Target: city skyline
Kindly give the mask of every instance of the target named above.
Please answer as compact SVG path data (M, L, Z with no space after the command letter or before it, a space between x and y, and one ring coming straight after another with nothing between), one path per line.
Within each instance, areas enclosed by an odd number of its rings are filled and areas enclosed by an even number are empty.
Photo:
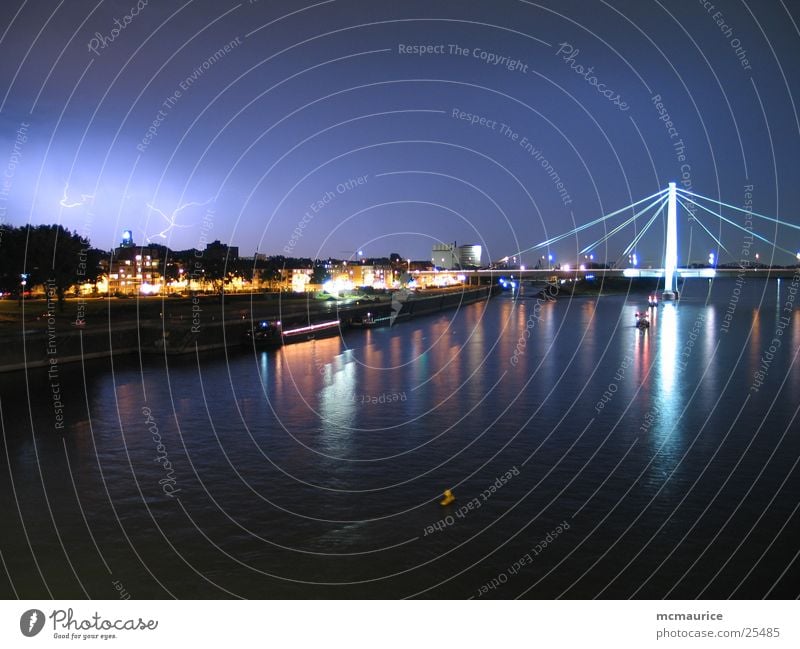
M525 5L507 5L501 13L476 4L457 18L414 1L390 16L377 4L370 20L360 20L358 4L344 2L299 11L289 4L218 6L200 1L197 15L217 16L208 30L172 10L147 3L112 39L108 34L129 6L110 2L87 16L57 21L26 57L16 29L8 32L6 45L19 55L0 70L8 88L0 106L3 128L0 144L9 154L0 218L11 225L57 222L90 236L99 248L112 248L121 229L131 227L137 239L186 250L207 237L256 251L290 248L304 257L347 256L343 251L397 249L422 260L435 240L482 244L488 259L498 259L548 237L565 223L581 224L675 181L683 188L787 219L800 212L800 189L786 179L794 151L776 132L798 120L788 89L798 72L766 64L792 44L789 25L772 25L769 42L748 31L746 41L734 27L750 17L735 6L709 12L698 6L696 19L685 24L663 7L661 17L635 3L624 12L606 6L593 15L593 31L586 32L560 17L569 7L542 10L533 21ZM678 256L689 263L697 245L707 253L712 241L683 214ZM673 42L706 58L687 86L683 60L662 55ZM639 258L658 258L664 241L645 242ZM575 238L553 252L567 258L585 242ZM723 241L736 242L736 231L722 229ZM614 260L618 249L613 241L604 257ZM270 38L271 55L262 55L263 39ZM293 34L281 47L283 27ZM742 111L754 117L746 122L735 116ZM160 51L181 44L165 58Z
M9 647L41 633L40 641L121 639L159 645L215 640L372 645L397 617L399 599L421 599L426 613L390 636L390 645L531 642L529 618L537 620L538 643L640 647L657 640L760 638L791 645L800 578L800 371L800 5L788 2L620 0L223 0L59 2L8 0L0 35L0 495L0 591L7 614L0 636ZM527 618L489 604L467 624L448 624L450 600L520 600ZM271 600L279 615L251 616L245 602L206 619L182 615L201 599L223 608L227 599ZM353 599L379 613L349 630L335 602ZM193 600L175 611L147 600ZM550 600L569 600L560 615L550 614Z

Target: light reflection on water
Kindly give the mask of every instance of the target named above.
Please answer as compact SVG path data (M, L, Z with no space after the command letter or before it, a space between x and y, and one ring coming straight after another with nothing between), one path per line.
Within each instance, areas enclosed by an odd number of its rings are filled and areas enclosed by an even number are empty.
M536 595L552 596L572 587L571 596L592 596L619 566L645 546L641 561L605 595L627 597L667 555L693 523L698 529L673 557L679 570L688 567L694 557L684 547L702 548L716 534L777 445L797 405L800 372L791 363L800 345L800 317L793 316L761 392L751 392L753 373L774 336L780 311L771 300L786 302L789 281L765 292L746 286L727 334L721 329L733 283L717 282L685 286L685 300L651 309L651 329L641 333L633 324L646 299L640 295L569 299L564 289L555 304L507 297L387 328L349 333L280 349L169 359L169 379L160 359L148 359L140 376L136 359L116 360L113 376L105 362L87 366L91 430L79 367L63 368L70 413L67 435L53 434L51 405L40 374L32 378L33 432L7 423L28 421L25 382L2 377L6 442L18 493L28 512L47 511L37 467L42 466L47 490L61 495L59 517L83 521L64 462L69 457L75 472L78 497L108 560L139 596L163 596L163 590L137 567L140 563L124 543L99 473L110 477L109 492L136 549L179 596L195 596L208 587L191 571L175 565L141 504L138 483L174 545L227 587L244 596L396 596L434 586L437 596L460 597L500 573L554 526L566 518L575 524L560 544L541 557L537 579L564 558L565 562L537 587ZM712 553L723 561L752 528L755 514L766 512L765 529L780 529L788 510L782 497L765 507L800 453L800 439L789 435ZM164 498L156 481L163 476L140 407L144 404L143 384L182 489L181 505L199 528L260 569L311 583L266 581L231 561L204 542L177 503ZM424 528L444 516L436 500L444 488L455 485L459 505L479 495L512 465L521 473L493 495L491 500L447 530L425 537ZM32 566L23 534L12 524L1 548L17 573ZM97 563L91 541L78 526L63 529L78 565ZM758 439L737 468L722 497L699 521L704 493L712 493L729 474L762 423ZM678 596L694 597L716 566L696 566ZM267 546L220 514L217 504L242 527L317 557ZM649 581L647 596L660 596L673 584L674 574L666 570ZM339 556L344 550L368 551L409 540L400 551L348 559ZM398 577L337 590L312 583L342 583L407 571ZM737 554L755 562L765 545L756 537ZM105 576L87 575L86 584L98 596L106 594ZM58 547L44 519L36 522L43 546ZM72 583L54 553L45 569ZM609 553L588 578L574 580L605 551ZM786 533L775 543L796 549L797 533ZM712 595L726 596L725 583L712 583ZM669 518L667 530L650 542L650 534ZM380 402L381 397L403 393L406 398ZM3 489L5 511L16 511ZM781 493L797 493L794 478ZM760 582L770 583L777 575L765 572ZM749 406L733 420L749 393ZM472 561L478 566L455 578ZM42 595L34 583L27 594Z
M659 382L660 401L665 411L672 413L674 409L674 396L676 367L678 360L678 321L677 306L673 303L666 303L662 307L658 325L659 346L657 356L657 375ZM643 334L649 337L649 330ZM655 317L653 322L655 326Z
M322 420L323 442L329 453L339 457L347 457L350 453L351 432L350 425L354 420L355 400L359 396L356 391L358 384L356 377L357 365L352 358L346 358L350 355L349 351L334 357L333 361L326 365L326 374L323 379L324 383L318 393L319 411Z

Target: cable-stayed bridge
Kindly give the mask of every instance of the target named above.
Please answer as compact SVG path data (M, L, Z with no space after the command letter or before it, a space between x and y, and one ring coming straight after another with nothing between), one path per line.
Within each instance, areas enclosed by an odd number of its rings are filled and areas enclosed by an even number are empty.
M600 269L596 265L588 269L577 265L541 268L511 267L501 272L516 275L523 279L557 275L563 277L590 273L601 276L648 277L663 278L663 295L665 299L675 299L678 292L677 277L714 277L719 275L736 274L745 269L749 275L779 277L793 275L793 270L758 267L763 263L770 263L771 259L760 260L753 247L756 241L766 244L772 260L778 252L790 254L784 265L794 258L800 262L800 225L791 223L701 195L678 187L673 181L664 189L624 207L503 258L502 263L514 258L522 260L527 253L550 250L551 246L570 238L577 238L580 233L599 226L605 227L603 236L579 249L576 256L594 257L594 252L599 250L614 237L634 225L634 235L629 239L620 256L632 258L633 262L629 268ZM689 222L698 226L718 247L717 255L711 254L706 268L679 268L678 223L678 204L690 214ZM658 221L663 223L665 233L662 267L642 269L636 267L636 248ZM725 225L733 227L743 233L733 252L724 245L720 232ZM753 223L771 223L776 239L781 236L780 242L795 241L795 249L786 248L757 231ZM501 271L490 269L466 273L472 278L495 276ZM722 250L732 259L727 269L716 268ZM630 211L632 215L614 226L615 221ZM689 251L683 263L688 266L691 245L690 235ZM709 222L718 227L718 235L708 226ZM734 220L732 212L744 221L744 225ZM640 230L635 224L644 220L644 225ZM540 259L553 260L549 254Z

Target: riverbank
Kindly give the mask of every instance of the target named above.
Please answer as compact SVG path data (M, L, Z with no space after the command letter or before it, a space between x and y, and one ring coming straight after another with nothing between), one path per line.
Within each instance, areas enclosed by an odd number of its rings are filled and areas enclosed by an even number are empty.
M63 311L48 311L44 299L21 304L18 315L6 305L4 322L0 333L0 373L36 367L47 367L56 372L59 365L89 359L136 353L170 355L191 353L241 345L254 324L264 320L281 320L285 328L338 320L342 331L363 320L365 315L390 316L403 320L454 308L491 297L497 290L488 286L369 295L353 300L320 300L281 294L256 294L228 296L196 296L185 298L99 299L85 302L82 321L75 322L75 305L68 301Z
M559 298L588 297L599 297L615 295L640 294L658 293L661 280L657 278L629 278L601 277L592 279L568 279L558 285L558 291L548 290L551 284L544 282L525 284L521 295L527 293L526 297L542 297L546 291L552 298L556 292Z

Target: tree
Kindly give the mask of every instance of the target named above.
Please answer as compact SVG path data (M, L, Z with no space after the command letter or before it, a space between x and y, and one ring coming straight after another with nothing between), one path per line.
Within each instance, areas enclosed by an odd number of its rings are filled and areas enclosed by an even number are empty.
M99 263L105 253L92 248L88 240L83 238L60 225L42 225L5 229L0 243L0 282L4 290L21 291L21 278L23 274L27 275L27 287L51 284L57 294L59 310L63 311L65 293L70 286L79 283L95 281L101 272Z
M222 293L226 278L226 266L225 259L221 258L203 258L202 265L205 279L211 282L214 292L218 293Z
M24 266L24 228L8 228L0 226L0 291L4 292L19 293L21 289L21 276Z

